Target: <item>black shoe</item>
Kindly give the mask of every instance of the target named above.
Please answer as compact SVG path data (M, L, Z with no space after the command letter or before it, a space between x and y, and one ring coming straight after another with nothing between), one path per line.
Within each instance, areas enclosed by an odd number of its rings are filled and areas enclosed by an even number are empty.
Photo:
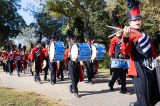
M127 88L126 87L122 89L121 89L120 93L125 94L127 93Z
M53 85L54 85L54 82L53 81L49 82Z
M19 77L20 77L19 73L18 76Z
M110 91L114 91L115 89L114 90L113 86L110 85L110 82L108 85L110 89Z
M74 93L74 96L78 98L80 97L78 93Z
M89 83L89 84L93 85L94 83L91 81L87 83Z
M33 77L34 75L33 71L32 73L31 73Z
M44 81L47 81L47 78L44 78Z
M121 80L117 80L118 85L121 85Z
M135 106L135 102L132 102L128 105L131 106Z
M61 79L59 78L61 77L57 76L58 79Z
M38 83L41 84L42 84L41 80L38 80Z
M73 93L72 87L70 85L69 88L70 93Z
M53 85L57 83L52 81L50 83Z
M37 78L34 78L34 81L37 82Z

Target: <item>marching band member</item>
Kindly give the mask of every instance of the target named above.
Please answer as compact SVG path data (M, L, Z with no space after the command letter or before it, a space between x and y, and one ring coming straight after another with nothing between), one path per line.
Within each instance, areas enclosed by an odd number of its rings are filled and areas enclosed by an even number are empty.
M95 70L95 66L94 61L90 60L89 60L85 62L87 74L88 80L89 85L90 84L94 84L92 78L93 80ZM87 31L85 37L85 42L89 44L90 46L92 44L94 40L92 39L94 39L93 34L92 32Z
M58 62L57 63L58 67L57 74L57 78L62 80L61 81L65 80L64 79L63 71L64 69L64 59ZM61 37L57 40L62 41L63 41L63 37L60 31L58 31L57 34L57 36Z
M42 70L44 70L44 80L47 81L47 77L49 66L49 56L48 52L49 46L48 42L44 42L46 43L41 45L43 46L42 50L44 53L44 59L46 62L46 67Z
M13 71L14 67L13 66L15 58L14 48L12 47L9 54L7 56L8 66L9 70L9 74L12 75L13 75Z
M57 62L51 61L49 61L49 67L51 72L50 75L50 83L53 84L51 85L56 84L56 74L57 66ZM56 39L55 35L53 35L51 41L50 39L50 43L55 42L53 41L57 41L57 37Z
M63 60L59 62L59 66L57 76L58 79L61 79L62 82L64 79L63 71L64 67L64 60ZM59 77L60 75L61 77L62 78Z
M69 86L70 92L74 94L75 96L75 97L79 98L80 97L78 93L78 84L80 77L80 70L81 66L80 68L80 62L78 61L72 61L70 58L68 62L68 67L69 73L71 77L70 76L71 80L71 85ZM70 30L68 30L67 33L68 37L69 35L69 40L71 45L74 43L75 43L76 40L74 35L72 31ZM70 55L70 52L67 54ZM69 47L71 48L71 46ZM69 57L68 55L67 57Z
M160 99L160 94L158 90L158 86L157 82L156 71L153 65L152 66L153 58L156 58L156 54L153 47L152 42L149 36L141 29L142 23L142 17L140 14L139 1L135 0L128 0L128 5L130 9L130 10L127 15L129 26L125 26L123 30L123 35L122 50L124 54L129 54L130 56L130 67L128 72L128 76L129 75L133 77L133 82L135 90L136 95L137 97L137 101L135 102L130 103L130 106L154 106Z
M33 62L31 60L32 57L31 56L33 55L29 54L28 55L28 66L30 71L33 77L34 74L32 68Z
M31 51L31 60L35 62L35 76L34 77L35 81L39 81L37 82L41 83L40 72L42 72L42 64L44 56L43 52L41 48L41 41L38 40L36 43L36 47L34 47Z
M6 50L4 49L6 49L5 46L0 57L3 59L1 60L4 72L7 72L7 60L6 62L7 55L8 55Z
M15 55L16 68L18 77L20 77L20 73L22 66L22 62L21 53L20 52L22 51L21 44L19 44L18 47L17 53Z
M68 63L70 59L69 56L70 56L69 53L70 51L69 46L68 44L65 50L64 57L65 69L68 71ZM69 73L68 72L68 77L69 77Z
M122 34L121 32L117 32L113 38L112 37L111 42L109 48L109 55L111 58L118 59L124 59L124 55L122 55L122 53L120 49L121 48L122 38ZM113 91L114 89L113 87L116 80L120 77L121 84L121 88L120 93L125 93L127 92L126 83L126 72L124 68L122 67L118 67L114 69L113 75L108 85L110 89L110 91ZM113 10L112 16L113 14L113 23L114 23L116 27L120 27L121 29L121 26L119 22L119 20L117 16L116 17Z
M21 55L22 58L21 62L22 60L22 65L21 72L24 71L24 74L27 68L27 58L26 54L27 56L26 52L26 48L25 44L22 48Z

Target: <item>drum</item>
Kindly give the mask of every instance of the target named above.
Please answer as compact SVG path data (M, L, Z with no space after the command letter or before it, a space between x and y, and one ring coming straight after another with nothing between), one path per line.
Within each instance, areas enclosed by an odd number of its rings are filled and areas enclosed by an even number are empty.
M111 68L121 68L125 66L125 63L123 59L111 59Z
M31 63L31 67L33 72L37 71L35 69L35 61Z
M42 70L44 70L45 69L47 65L47 61L45 60L43 60L42 66Z
M128 59L124 60L125 64L124 68L128 69L130 66L130 61L131 60Z
M90 60L91 54L91 49L89 44L85 43L76 43L78 44L73 44L71 48L70 55L70 57L72 61L77 61L75 60L80 61L85 61Z
M105 48L106 47L102 44L95 43L91 45L91 46L92 51L91 60L103 60L105 57L105 52L106 54Z
M50 44L49 53L49 58L50 62L56 61L60 61L64 59L64 54L65 50L64 43L62 42L56 41L58 42L53 42Z

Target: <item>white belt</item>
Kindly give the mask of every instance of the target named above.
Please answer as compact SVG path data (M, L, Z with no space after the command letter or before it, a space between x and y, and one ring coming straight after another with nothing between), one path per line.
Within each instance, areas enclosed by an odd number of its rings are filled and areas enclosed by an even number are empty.
M152 62L150 64L149 61L144 59L143 64L144 66L150 70L154 70L156 68L160 65L160 56L155 59L152 59Z

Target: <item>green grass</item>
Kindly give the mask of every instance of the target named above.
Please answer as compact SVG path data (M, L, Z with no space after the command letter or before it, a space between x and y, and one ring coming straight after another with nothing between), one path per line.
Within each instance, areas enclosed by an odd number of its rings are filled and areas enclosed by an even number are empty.
M41 95L31 92L27 92L23 91L24 92L20 91L17 91L13 89L9 88L0 87L0 106L60 106L57 102L49 100Z
M110 72L110 70L109 69L105 69L101 68L102 69L98 69L99 74L100 73L104 73L108 75Z

